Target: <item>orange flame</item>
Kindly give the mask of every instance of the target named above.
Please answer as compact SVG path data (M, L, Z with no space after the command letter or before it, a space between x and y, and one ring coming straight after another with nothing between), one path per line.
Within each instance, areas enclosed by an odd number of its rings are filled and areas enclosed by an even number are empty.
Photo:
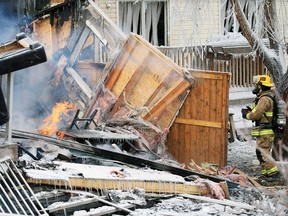
M54 107L53 106L52 114L44 119L44 123L38 131L40 134L45 135L49 135L49 136L53 135L57 132L58 128L58 125L56 125L62 121L62 117L60 116L64 115L68 117L69 118L68 112L76 109L76 104L71 104L67 102L62 102L64 103L56 103Z

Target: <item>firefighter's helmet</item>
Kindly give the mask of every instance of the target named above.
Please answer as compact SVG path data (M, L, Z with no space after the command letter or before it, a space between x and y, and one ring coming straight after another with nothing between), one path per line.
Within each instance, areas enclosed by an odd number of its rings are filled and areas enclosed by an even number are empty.
M268 87L273 87L273 84L270 77L267 75L256 75L258 76L253 76L253 83L262 85Z

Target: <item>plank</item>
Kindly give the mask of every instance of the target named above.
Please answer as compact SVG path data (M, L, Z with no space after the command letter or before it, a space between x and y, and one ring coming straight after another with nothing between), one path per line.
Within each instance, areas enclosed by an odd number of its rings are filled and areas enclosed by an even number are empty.
M14 51L18 49L23 49L23 46L19 45L21 44L15 41L14 42L10 42L5 44L1 44L0 48L0 52L2 56L4 52L5 53L10 51Z
M238 187L239 184L229 181L227 181L225 179L207 175L191 171L181 168L164 164L157 162L134 156L115 152L104 149L102 149L73 141L65 140L53 137L41 135L29 132L25 132L18 130L12 130L12 136L20 138L28 138L38 140L44 140L48 142L57 146L84 153L91 155L98 155L114 160L122 161L126 163L130 162L134 165L141 166L139 167L144 167L148 166L154 169L171 172L170 173L184 177L192 175L196 175L202 178L208 179L217 182L226 181L229 187L232 188ZM5 134L7 130L3 129L0 129L0 133Z
M193 125L198 126L210 127L217 128L222 128L222 123L218 122L207 121L201 120L192 119L176 118L175 122L181 124Z
M111 206L115 207L114 211L112 212L115 212L115 210L119 210L119 209L129 213L130 213L134 212L128 209L134 207L134 205L130 204L123 206L118 205L108 201L94 194L88 192L76 191L71 191L63 190L63 192L68 193L85 195L93 198L88 198L84 200L78 200L71 202L64 203L55 207L51 208L48 207L48 209L50 213L61 210L69 208L73 208L75 207L84 205L92 203L96 201L98 201L108 205Z
M238 169L237 170L236 168L235 173L237 173L242 176L249 180L249 182L255 186L257 188L263 188L263 186L256 181L251 177L247 175L247 174L242 171Z
M235 141L237 136L236 135L236 131L233 115L235 114L233 113L229 113L229 117L230 129L229 127L230 133L230 141L233 142Z
M85 43L91 32L91 30L87 27L85 27L81 33L78 40L77 41L74 45L73 50L69 59L69 64L72 68L73 67L81 51L84 46Z
M116 61L113 65L113 67L109 73L109 77L107 79L106 83L106 87L110 90L112 90L119 78L123 70L123 68L127 67L127 63L129 62L129 57L134 50L137 49L136 43L138 42L135 40L128 39L121 50L125 50L125 52L123 51L121 52L121 56L118 56L117 59L117 63Z
M146 192L157 193L166 193L179 194L184 193L203 196L209 194L210 190L201 186L195 184L187 183L186 184L182 183L165 182L141 181L127 181L123 180L93 179L82 179L70 177L69 180L69 186L74 187L86 188L95 189L109 189L126 190L124 191L130 190L133 188L143 188ZM41 185L50 185L67 186L67 181L60 180L42 179L39 181L39 179L33 178L28 177L26 181L31 184L37 184L41 182Z
M133 134L122 134L113 132L109 132L96 130L90 130L87 129L83 130L67 130L63 131L65 135L71 137L75 138L90 139L95 139L114 140L138 140L139 138L139 137Z
M215 91L217 84L217 80L210 80L210 92L211 90L210 99L210 121L216 121L217 109L217 101L218 99L216 93L215 95ZM217 139L219 139L219 135L217 130L216 129L212 129L210 130L209 131L209 136L207 136L207 138L209 137L209 140L213 141ZM209 145L209 155L213 155L215 152L215 145ZM218 163L218 161L214 160L214 162ZM222 129L222 126L221 127ZM220 128L219 129L220 131Z
M228 133L227 129L225 129L227 124L228 124L228 107L226 102L225 104L225 97L224 99L225 94L223 92L224 87L222 87L223 83L223 80L217 80L216 89L216 94L218 99L217 101L216 120L217 121L222 123L222 129L218 131L218 135L217 139L214 140L213 145L215 146L214 157L214 163L216 162L221 166L225 166L224 159L223 159L226 155L226 154L223 150L223 145L227 145L228 141L228 138L226 141L225 136L226 138L225 134L229 134ZM223 113L223 106L224 108L226 107L227 108L227 112ZM223 124L223 116L225 121Z
M41 184L56 185L60 185L64 186L68 183L70 187L96 189L105 189L103 190L111 189L124 190L126 191L132 188L144 188L146 192L161 193L184 193L202 195L210 194L210 190L208 187L204 187L195 183L185 181L183 177L166 172L149 169L140 169L125 167L102 166L96 165L72 163L58 161L53 163L58 167L52 170L34 169L24 169L25 175L28 183L34 183L41 182ZM51 179L51 172L53 173Z
M179 80L175 85L173 89L171 89L164 95L163 96L161 100L150 109L149 113L146 114L143 118L148 121L149 121L158 114L159 114L160 110L161 112L165 106L170 103L177 97L191 86L192 85L188 82L184 80Z
M101 42L101 43L111 51L112 48L109 46L107 45L109 45L107 41L95 27L91 22L92 21L88 20L87 19L86 24L95 35Z
M219 204L227 206L230 206L237 207L249 210L254 210L257 208L255 207L245 203L236 202L229 200L226 199L222 200L210 198L209 197L199 196L185 194L181 194L182 197L191 199L200 200L206 202L216 203Z
M71 67L67 67L65 68L68 73L73 79L78 86L87 97L89 100L92 96L92 90L90 88L83 80L75 70Z
M213 89L209 89L211 88L211 81L213 81L214 80L206 79L204 80L203 91L203 104L202 115L202 119L206 121L211 121L211 117L212 119L213 117L210 112L211 111L210 104L210 95L214 94L213 93ZM202 162L209 162L214 163L218 161L214 160L214 153L213 151L211 156L211 151L209 151L210 147L211 147L211 143L213 143L213 139L209 142L206 141L206 140L210 135L209 131L213 130L213 128L207 127L203 127L203 131L201 135L202 137L202 154L203 154L202 158L206 159Z
M111 31L116 32L119 37L120 39L121 37L121 40L125 41L127 37L126 36L114 22L102 11L94 1L90 0L88 0L89 4L93 7L94 11L101 17L102 17L103 21L104 19L106 23L110 25L109 26L111 29Z

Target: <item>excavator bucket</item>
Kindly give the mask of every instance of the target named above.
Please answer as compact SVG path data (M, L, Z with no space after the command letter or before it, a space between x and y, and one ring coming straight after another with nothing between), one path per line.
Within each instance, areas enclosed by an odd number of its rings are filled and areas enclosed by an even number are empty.
M16 40L5 43L0 45L0 75L4 75L19 70L35 65L45 62L47 59L45 51L43 46L39 42L31 40L25 33L20 33L16 35ZM8 112L4 96L0 85L0 125L6 124L9 120L9 112Z
M45 62L47 59L45 51L43 46L39 42L31 40L25 33L20 33L16 35L16 40L5 43L0 46L0 75L2 75L16 71L22 69L35 65Z

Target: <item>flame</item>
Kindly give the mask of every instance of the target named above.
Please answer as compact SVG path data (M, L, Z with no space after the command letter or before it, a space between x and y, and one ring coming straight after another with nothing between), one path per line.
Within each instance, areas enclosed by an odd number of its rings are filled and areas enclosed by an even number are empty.
M43 135L48 135L50 136L56 134L56 133L58 130L58 122L59 124L62 120L62 117L60 116L64 115L68 117L69 118L68 112L74 110L76 110L76 104L72 104L67 102L62 102L60 103L56 103L54 107L53 106L52 114L44 119L43 123L44 123L38 131L38 133L42 134ZM62 139L63 137L64 133L58 133L61 134Z

